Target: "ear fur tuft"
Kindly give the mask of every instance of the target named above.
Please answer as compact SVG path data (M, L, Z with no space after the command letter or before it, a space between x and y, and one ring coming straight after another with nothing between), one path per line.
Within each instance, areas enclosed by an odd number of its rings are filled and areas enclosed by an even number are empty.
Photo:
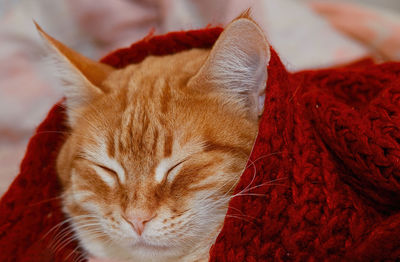
M267 68L270 58L270 50L266 39L261 29L250 17L250 9L248 9L237 18L230 23L220 36L210 52L209 56L204 64L197 74L191 80L188 85L198 85L207 86L209 90L223 93L226 98L231 101L235 100L245 108L249 113L250 117L255 119L259 117L263 112L267 74Z
M88 103L97 96L108 91L102 84L103 82L114 69L109 66L92 60L74 51L49 35L34 21L33 21L39 33L47 44L49 52L48 53L52 66L55 70L55 74L60 81L66 98L67 112L69 123L72 127L75 122L80 108Z

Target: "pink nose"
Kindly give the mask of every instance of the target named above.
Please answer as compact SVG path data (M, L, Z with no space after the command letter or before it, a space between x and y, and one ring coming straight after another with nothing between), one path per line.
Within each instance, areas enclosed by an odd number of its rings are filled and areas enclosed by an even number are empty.
M134 210L134 211L129 212L127 215L127 221L131 224L133 228L137 233L139 235L141 235L144 230L146 223L147 223L155 217L155 215L153 212L147 211Z

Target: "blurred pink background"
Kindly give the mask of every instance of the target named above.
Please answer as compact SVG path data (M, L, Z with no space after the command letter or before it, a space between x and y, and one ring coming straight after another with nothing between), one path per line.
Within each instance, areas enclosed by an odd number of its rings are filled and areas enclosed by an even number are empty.
M48 33L80 52L91 58L98 59L115 48L127 46L147 35L150 30L154 29L156 34L161 34L169 31L195 29L209 25L225 25L247 7L252 7L255 20L263 27L270 42L278 52L289 70L294 71L313 68L319 68L342 64L366 57L374 57L377 61L400 60L400 0L312 1L306 0L109 0L0 0L0 195L5 191L12 180L18 173L19 164L24 154L27 142L37 125L43 120L51 106L62 97L62 91L51 74L45 61L46 50L33 25L32 19L36 20Z

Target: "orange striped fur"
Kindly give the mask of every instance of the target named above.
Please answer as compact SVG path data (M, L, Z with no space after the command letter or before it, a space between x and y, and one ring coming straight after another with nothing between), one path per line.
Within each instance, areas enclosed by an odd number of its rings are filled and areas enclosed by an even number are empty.
M229 199L250 154L257 133L259 116L262 109L269 50L264 37L258 26L244 15L230 24L211 51L196 49L162 57L148 57L143 62L118 70L89 60L71 50L39 29L55 56L67 98L66 106L71 131L57 159L57 170L64 189L63 199L64 211L70 218L75 232L81 244L88 253L96 257L127 261L207 261L208 251L222 225ZM254 86L248 85L252 72L256 81L250 81ZM238 44L232 51L227 47ZM230 69L234 79L228 75ZM234 52L241 52L237 57Z

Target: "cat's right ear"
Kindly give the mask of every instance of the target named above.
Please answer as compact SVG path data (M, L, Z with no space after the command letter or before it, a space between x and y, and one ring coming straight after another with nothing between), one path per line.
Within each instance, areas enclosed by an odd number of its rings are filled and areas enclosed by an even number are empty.
M114 69L109 66L92 60L84 56L69 48L43 31L39 25L35 22L34 22L38 31L49 47L49 57L57 75L64 88L63 92L66 97L66 101L68 120L70 126L73 126L81 108L98 96L108 91L103 87L103 82Z
M265 36L261 29L250 17L250 11L248 10L238 18L231 22L221 34L211 50L209 55L205 62L196 75L189 81L188 86L199 87L207 92L219 92L226 101L235 101L247 111L248 115L251 119L259 119L263 112L267 77L268 75L267 68L270 58L270 49Z

